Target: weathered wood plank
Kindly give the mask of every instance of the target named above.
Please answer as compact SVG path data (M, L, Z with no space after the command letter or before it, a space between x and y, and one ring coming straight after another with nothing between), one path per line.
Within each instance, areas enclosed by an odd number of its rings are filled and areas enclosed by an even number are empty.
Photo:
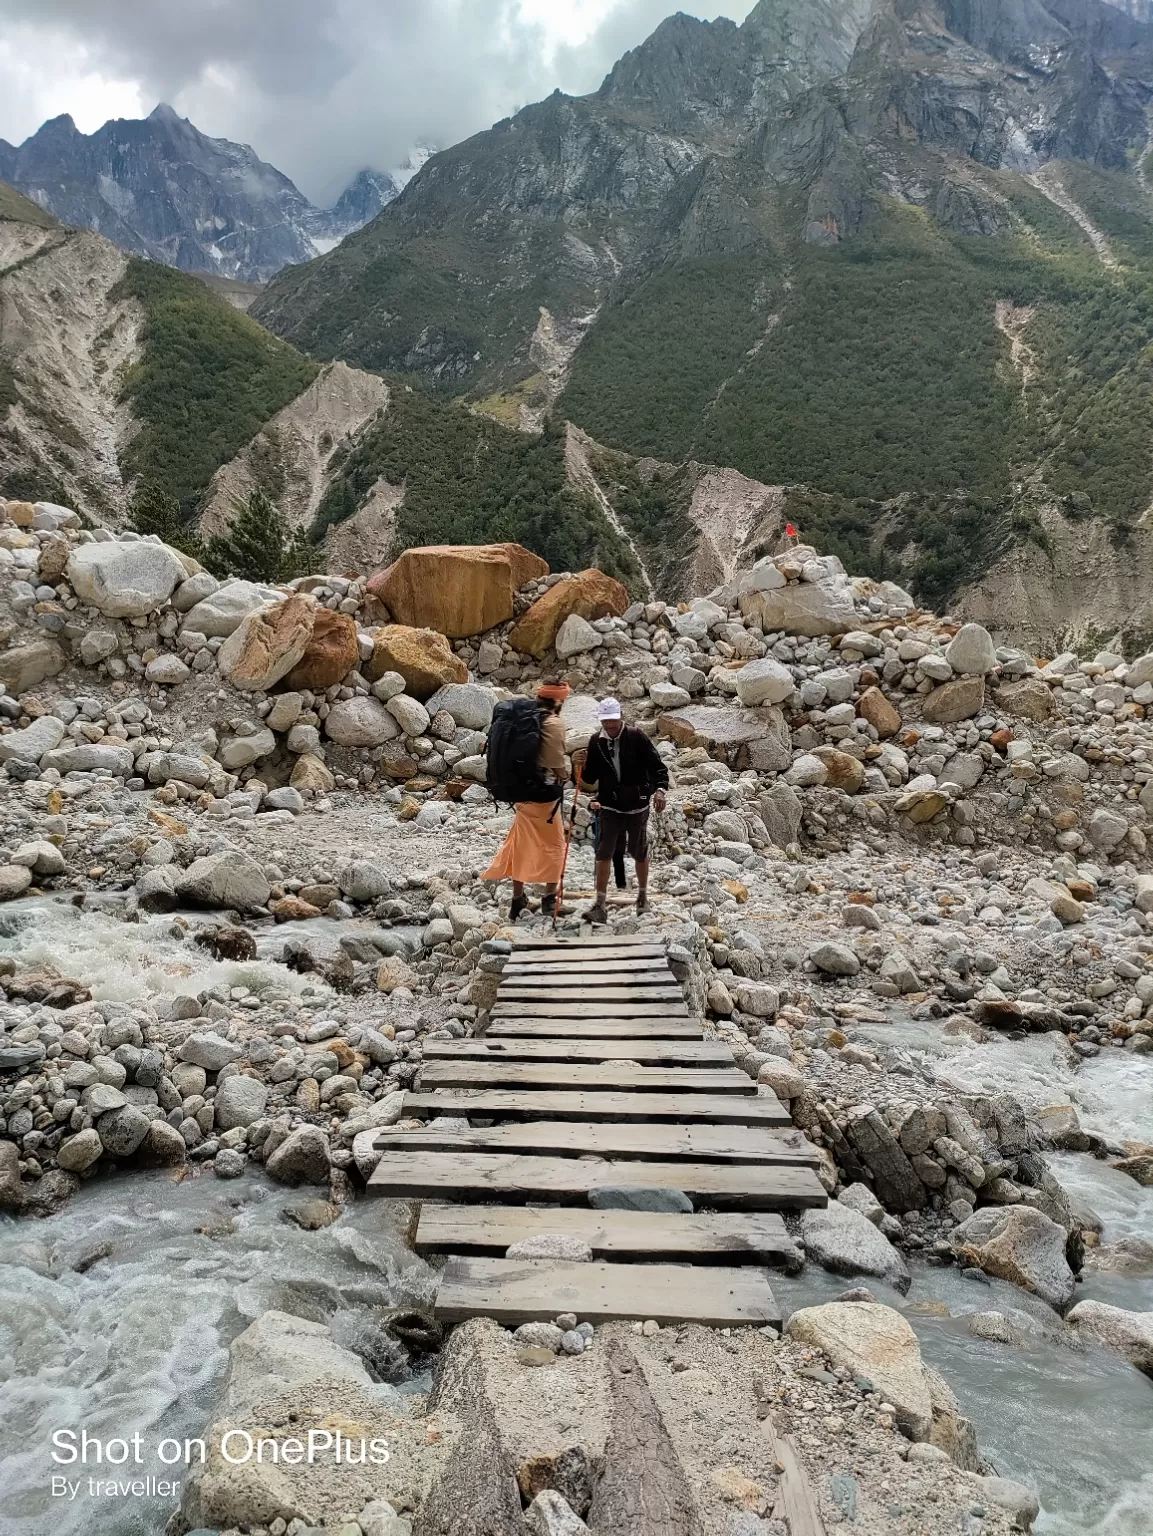
M475 1060L606 1062L616 1060L627 1060L649 1065L732 1067L735 1063L731 1049L723 1043L656 1039L600 1040L570 1039L520 1039L485 1036L481 1038L425 1042L424 1061Z
M393 1198L521 1199L548 1198L563 1203L583 1203L591 1190L615 1185L668 1187L682 1190L693 1199L728 1208L760 1210L796 1209L827 1204L827 1196L812 1168L793 1166L651 1161L640 1167L636 1163L511 1154L387 1151L368 1180L371 1191Z
M799 1266L801 1258L780 1216L774 1213L704 1213L672 1215L614 1210L597 1211L575 1207L462 1206L423 1202L414 1245L418 1252L486 1252L502 1255L510 1245L527 1238L556 1233L577 1237L588 1243L597 1259L617 1260L676 1261L780 1264L791 1270Z
M565 1004L594 1004L599 1007L674 1004L683 1002L683 994L676 984L640 987L624 986L601 987L549 984L527 986L505 982L499 986L497 1004L521 1002L535 1004L550 1002Z
M588 974L577 968L568 968L551 974L538 972L524 973L505 970L501 982L502 991L509 988L538 990L547 989L577 987L583 990L622 989L634 991L656 988L666 989L673 988L680 994L679 985L669 970L631 973L621 972Z
M631 1039L704 1039L702 1021L690 1018L666 1021L593 1018L589 1019L562 1019L531 1018L492 1020L484 1033L484 1038Z
M515 953L506 960L503 975L562 975L570 973L587 976L616 973L629 977L651 971L658 971L665 976L673 974L666 961L657 957L647 956L635 958L602 958L593 955L579 956L568 953L554 960L541 959L540 952L533 951L523 958Z
M402 1110L406 1117L432 1117L444 1115L512 1120L526 1118L695 1123L771 1126L789 1126L792 1120L786 1107L762 1090L753 1097L734 1094L586 1091L513 1090L491 1089L449 1090L405 1093Z
M819 1161L815 1147L797 1130L783 1132L747 1126L720 1125L612 1124L562 1121L533 1121L460 1131L432 1129L389 1129L379 1132L374 1143L378 1149L407 1151L506 1152L575 1156L590 1154L617 1159L723 1161L788 1166L814 1166Z
M497 1062L469 1061L430 1062L422 1068L420 1088L474 1087L562 1088L566 1089L601 1088L613 1090L753 1095L757 1087L742 1070L631 1066L621 1064Z
M545 951L550 953L621 949L630 955L644 954L663 955L667 954L666 945L647 936L611 933L574 938L559 936L518 934L512 941L514 954L529 950Z
M492 1016L509 1018L542 1016L546 1011L557 1017L597 1016L657 1018L689 1016L687 1007L683 1002L643 1002L599 1000L591 998L586 1002L555 1001L551 998L543 998L536 1002L498 1000L492 1011Z
M445 1267L435 1307L437 1316L450 1323L474 1316L488 1316L505 1325L515 1325L567 1310L590 1322L654 1318L663 1325L690 1322L716 1327L779 1324L782 1316L765 1277L758 1270L713 1268L702 1272L680 1265L568 1264L481 1258L456 1258Z

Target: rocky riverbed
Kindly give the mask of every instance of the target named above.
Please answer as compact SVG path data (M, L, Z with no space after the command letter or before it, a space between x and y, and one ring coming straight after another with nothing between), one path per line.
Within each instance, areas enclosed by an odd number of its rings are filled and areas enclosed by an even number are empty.
M901 590L848 579L833 558L790 548L693 605L637 604L599 571L554 577L517 549L412 553L370 581L311 576L283 591L217 580L157 542L84 529L67 509L9 503L0 525L0 1207L18 1220L5 1226L4 1413L14 1423L106 1423L201 1425L220 1413L228 1344L267 1315L305 1318L328 1340L300 1347L363 1376L357 1388L407 1392L414 1438L427 1432L430 1345L383 1330L379 1317L429 1300L435 1278L403 1246L406 1212L360 1202L376 1129L398 1123L426 1041L482 1031L508 947L507 896L478 880L509 823L484 788L484 741L495 702L561 671L576 689L565 710L571 747L588 738L595 696L614 692L668 760L674 787L657 832L651 914L615 907L614 924L664 935L686 996L821 1149L830 1208L796 1223L804 1270L778 1283L787 1312L834 1307L827 1329L755 1345L783 1395L774 1399L820 1486L827 1521L848 1520L849 1485L826 1476L831 1419L846 1416L877 1449L845 1465L866 1529L993 1530L1005 1516L964 1482L994 1469L1038 1492L1037 1531L1148 1533L1153 1285L1153 657L1031 658L918 609ZM837 1335L868 1302L834 1299L864 1285L949 1381L960 1403L932 1498L907 1493L933 1466L901 1406L845 1384L869 1374ZM724 1492L687 1437L672 1439L710 1530L773 1531L772 1499ZM37 1503L36 1436L22 1428L0 1508L24 1532L68 1529ZM377 1525L396 1536L447 1471L422 1454ZM599 1332L555 1356L605 1370L615 1344ZM470 1334L455 1348L501 1378L504 1344ZM580 810L568 886L587 894L593 866ZM814 1406L793 1423L788 1372L812 1369ZM116 1313L136 1285L152 1322L128 1329ZM95 1390L107 1359L125 1376L124 1400ZM569 1530L547 1498L532 1529ZM689 1349L665 1330L642 1351ZM163 1299L173 1265L188 1293ZM197 1315L208 1332L203 1350L187 1341ZM364 1513L322 1503L325 1522ZM111 1319L130 1351L108 1354ZM888 1478L902 1515L877 1502Z

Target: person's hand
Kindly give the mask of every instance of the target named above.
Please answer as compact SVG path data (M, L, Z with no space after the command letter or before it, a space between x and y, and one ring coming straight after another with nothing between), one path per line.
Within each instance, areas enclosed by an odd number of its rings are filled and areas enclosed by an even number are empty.
M589 809L592 814L595 815L599 814L602 808L600 802L594 799L590 804Z
M575 769L582 770L587 760L587 748L579 748L571 753L571 761Z
M653 803L657 812L661 813L665 810L667 802L667 797L666 793L663 789L657 791L654 797Z

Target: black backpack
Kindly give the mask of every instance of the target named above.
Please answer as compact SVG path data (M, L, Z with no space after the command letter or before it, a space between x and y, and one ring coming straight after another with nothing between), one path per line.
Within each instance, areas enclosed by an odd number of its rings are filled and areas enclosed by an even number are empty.
M487 745L487 786L494 799L511 803L520 802L548 803L559 800L564 792L562 787L547 783L537 761L541 743L542 725L541 711L533 699L516 698L498 704L493 713Z

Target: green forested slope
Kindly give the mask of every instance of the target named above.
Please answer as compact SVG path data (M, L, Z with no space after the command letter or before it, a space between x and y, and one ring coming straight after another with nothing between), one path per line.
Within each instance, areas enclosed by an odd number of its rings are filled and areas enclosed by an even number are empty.
M124 468L146 486L173 496L186 516L192 514L214 471L238 452L268 420L312 383L319 366L215 295L197 278L133 257L120 284L122 295L139 301L146 312L139 359L124 379L124 393L142 427L124 454Z
M396 519L397 550L429 543L521 542L548 561L553 570L576 570L593 564L629 583L640 574L630 551L613 531L594 501L566 485L563 429L557 421L540 436L527 436L397 379L388 411L351 451L321 505L311 536L319 542L328 528L351 515L379 479L405 487L405 499Z

